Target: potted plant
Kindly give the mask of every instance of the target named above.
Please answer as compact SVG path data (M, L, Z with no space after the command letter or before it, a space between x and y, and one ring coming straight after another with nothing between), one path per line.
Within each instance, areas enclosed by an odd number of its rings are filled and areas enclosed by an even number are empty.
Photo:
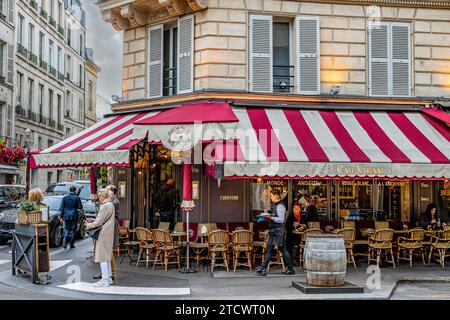
M36 203L25 200L18 205L18 223L21 224L38 224L42 222L42 214L40 210L40 207Z

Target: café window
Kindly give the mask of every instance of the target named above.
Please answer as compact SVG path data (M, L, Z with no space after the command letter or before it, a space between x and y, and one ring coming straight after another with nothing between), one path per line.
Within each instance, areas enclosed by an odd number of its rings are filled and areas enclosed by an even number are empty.
M444 181L439 181L438 185L439 199L439 207L442 212L441 211L441 216L443 216L445 220L450 218L450 183L449 179Z
M306 208L310 203L314 203L316 205L320 218L324 220L328 219L328 213L327 190L327 181L323 180L294 180L292 185L293 191L293 201L300 203L303 212L305 212Z
M359 180L360 181L348 180L336 181L339 190L337 198L334 189L332 200L334 209L338 205L339 220L385 220L410 221L411 205L411 186L409 181Z
M270 196L271 191L276 189L280 190L282 200L285 204L287 209L288 205L288 180L268 180L258 179L251 182L251 202L252 216L253 220L256 220L256 217L263 212L267 212L272 209L271 197Z

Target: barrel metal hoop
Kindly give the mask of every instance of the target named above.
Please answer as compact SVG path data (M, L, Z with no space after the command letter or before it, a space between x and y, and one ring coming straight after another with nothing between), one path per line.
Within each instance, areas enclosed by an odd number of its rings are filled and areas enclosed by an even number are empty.
M341 274L345 275L346 273L346 271L334 272L315 271L306 270L308 273L317 274L335 275L343 275Z

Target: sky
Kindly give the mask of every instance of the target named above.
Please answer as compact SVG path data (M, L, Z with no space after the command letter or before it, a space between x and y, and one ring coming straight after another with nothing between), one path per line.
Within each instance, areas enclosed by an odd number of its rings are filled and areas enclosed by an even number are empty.
M87 46L94 49L94 59L97 65L102 69L99 75L97 87L97 93L110 100L112 95L116 95L121 96L122 58L123 45L122 40L122 32L117 31L109 24L103 21L100 11L94 0L81 0L82 6L86 12ZM98 110L101 114L103 110Z

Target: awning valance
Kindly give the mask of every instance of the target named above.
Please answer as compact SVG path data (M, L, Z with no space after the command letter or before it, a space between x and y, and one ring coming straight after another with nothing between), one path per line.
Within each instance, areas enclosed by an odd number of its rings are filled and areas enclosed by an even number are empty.
M226 177L248 177L261 176L284 177L366 177L417 178L450 178L450 128L444 124L418 112L347 111L328 111L270 108L232 108L239 120L239 127L241 134L238 141L217 145L211 157L216 161L224 162L224 173Z
M32 156L31 163L33 168L46 167L85 166L105 165L112 166L125 166L129 165L129 152L131 147L145 138L145 135L141 136L133 135L133 123L140 120L147 119L157 114L159 112L140 112L142 113L125 114L108 117L79 133L74 135L59 143Z

